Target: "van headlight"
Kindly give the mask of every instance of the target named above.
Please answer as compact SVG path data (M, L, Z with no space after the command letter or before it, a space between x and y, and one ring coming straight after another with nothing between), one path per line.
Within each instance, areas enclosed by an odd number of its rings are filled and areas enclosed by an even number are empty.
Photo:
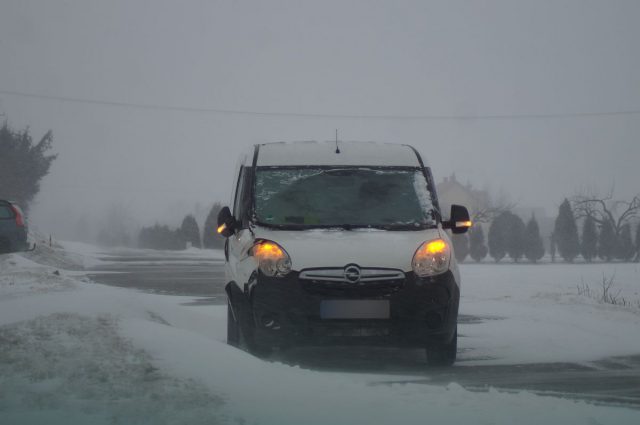
M257 242L251 249L251 253L258 263L258 266L262 273L270 277L281 277L287 275L291 270L291 261L289 255L281 246L274 242L266 240L262 240Z
M446 272L449 268L451 250L449 245L444 239L436 239L424 242L416 251L412 260L412 266L414 273L420 277L427 277L437 275Z

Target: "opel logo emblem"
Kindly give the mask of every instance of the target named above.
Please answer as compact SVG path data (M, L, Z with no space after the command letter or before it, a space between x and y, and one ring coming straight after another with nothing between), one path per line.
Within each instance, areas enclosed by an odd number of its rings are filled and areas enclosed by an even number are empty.
M360 268L356 265L349 265L345 267L344 272L344 278L347 282L352 283L356 283L360 282L361 277L361 273Z

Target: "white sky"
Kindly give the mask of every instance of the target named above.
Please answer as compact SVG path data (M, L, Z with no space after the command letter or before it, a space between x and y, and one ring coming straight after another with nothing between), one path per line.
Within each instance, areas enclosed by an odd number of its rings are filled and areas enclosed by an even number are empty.
M475 115L548 114L640 110L640 2L636 1L302 1L123 1L2 0L0 7L0 90L121 102L274 112L363 115ZM640 191L640 115L543 119L457 120L388 120L246 116L209 113L149 110L23 98L0 93L0 110L15 128L30 125L35 139L53 128L55 151L60 154L45 182L32 215L45 227L55 229L58 220L86 213L94 214L114 202L127 206L142 224L185 215L196 204L229 199L232 173L238 153L251 144L269 141L331 139L337 127L343 139L410 143L419 148L431 163L437 180L455 171L461 181L505 191L522 206L543 206L553 215L562 198L587 185L606 191L614 183L618 197L628 197Z

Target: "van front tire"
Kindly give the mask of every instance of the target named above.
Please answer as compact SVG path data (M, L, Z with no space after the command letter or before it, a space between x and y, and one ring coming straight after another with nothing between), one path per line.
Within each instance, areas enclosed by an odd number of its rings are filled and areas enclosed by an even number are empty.
M242 349L259 358L265 358L270 356L272 352L271 347L266 346L256 343L254 336L254 329L249 321L240 319L242 316L240 311L236 310L235 317L230 301L228 301L227 308L227 344L234 347Z
M455 363L457 354L457 327L452 339L449 343L442 345L436 345L427 347L426 351L427 363L429 367L450 367Z

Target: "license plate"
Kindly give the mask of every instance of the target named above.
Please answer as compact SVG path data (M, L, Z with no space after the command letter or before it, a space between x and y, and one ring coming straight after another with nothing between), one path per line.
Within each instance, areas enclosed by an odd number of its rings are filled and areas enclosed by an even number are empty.
M389 319L390 315L390 306L388 300L323 300L320 306L320 317L323 319Z

